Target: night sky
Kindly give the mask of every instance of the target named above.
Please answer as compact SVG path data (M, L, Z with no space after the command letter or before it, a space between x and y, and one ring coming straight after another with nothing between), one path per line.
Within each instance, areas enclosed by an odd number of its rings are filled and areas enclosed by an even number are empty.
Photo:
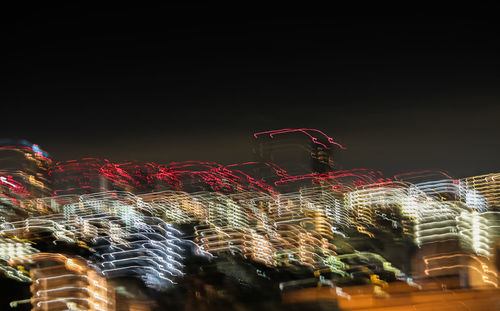
M443 169L458 177L499 171L500 109L498 27L493 18L411 17L356 16L320 18L216 16L138 7L94 8L73 6L64 8L51 7L14 8L6 22L2 64L5 81L2 93L2 138L25 138L49 152L56 161L93 157L105 158L118 161L135 159L163 163L186 160L214 161L227 164L254 160L250 144L253 132L272 129L308 127L320 129L348 148L336 157L343 168L375 168L390 174L422 169Z

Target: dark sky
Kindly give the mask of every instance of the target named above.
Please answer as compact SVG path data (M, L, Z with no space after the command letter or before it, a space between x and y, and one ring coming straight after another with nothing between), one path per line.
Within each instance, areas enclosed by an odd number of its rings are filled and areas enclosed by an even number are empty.
M217 16L174 12L156 8L94 8L73 6L64 8L40 7L13 9L5 27L3 67L6 82L2 94L2 137L23 138L38 144L57 160L97 157L119 160L135 159L159 162L190 160L204 160L231 163L253 160L250 143L252 132L282 128L307 127L320 129L347 147L338 157L344 168L376 168L391 174L418 169L443 169L458 177L500 171L498 158L500 131L498 27L493 18L479 17L466 18L409 16L404 17L358 16L320 18Z

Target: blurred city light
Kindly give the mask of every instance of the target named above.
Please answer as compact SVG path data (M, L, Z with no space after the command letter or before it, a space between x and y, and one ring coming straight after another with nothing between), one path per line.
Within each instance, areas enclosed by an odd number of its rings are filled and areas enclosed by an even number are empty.
M39 146L23 140L0 140L0 273L31 292L31 297L11 302L11 307L35 310L158 310L169 309L196 310L265 310L329 308L335 310L480 310L500 305L500 260L500 173L454 179L448 172L428 170L385 176L381 171L359 168L337 170L335 155L347 148L319 130L301 128L257 132L253 136L257 161L230 165L194 161L163 163L132 161L120 163L94 158L58 162Z

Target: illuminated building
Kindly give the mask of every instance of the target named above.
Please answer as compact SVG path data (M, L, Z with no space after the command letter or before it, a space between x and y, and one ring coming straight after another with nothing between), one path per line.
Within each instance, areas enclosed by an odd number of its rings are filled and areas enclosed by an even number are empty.
M500 209L500 173L495 173L493 174L489 174L465 178L460 180L461 186L465 189L465 193L462 193L462 197L466 201L468 205L472 205L476 210L496 210Z
M470 211L464 210L457 217L458 223L457 228L463 248L475 254L491 259L495 254L495 245L500 239L500 212L492 212L494 211L479 213L474 210Z
M37 145L24 140L11 140L5 139L0 141L0 190L1 202L6 205L15 207L25 203L23 200L40 197L49 196L52 194L51 183L51 179L49 175L49 169L52 163L50 156Z
M81 258L71 257L63 254L43 253L36 254L17 258L11 260L11 264L16 265L20 264L30 266L30 276L33 282L30 288L32 295L30 300L33 311L64 310L84 310L107 311L116 310L115 305L115 296L113 288L109 285L106 279L102 277L92 269L88 267L85 261Z
M39 251L31 246L30 243L22 241L18 239L0 238L0 272L4 274L5 277L11 278L20 282L31 282L31 280L22 269L11 267L8 264L9 260L13 258L27 256L31 254L39 252Z

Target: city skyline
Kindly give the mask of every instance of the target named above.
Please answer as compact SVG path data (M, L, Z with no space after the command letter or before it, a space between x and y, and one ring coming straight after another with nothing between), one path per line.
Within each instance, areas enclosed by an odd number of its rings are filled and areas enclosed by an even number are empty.
M325 15L271 14L267 7L258 8L267 14L256 14L226 6L218 14L192 4L185 12L173 6L89 4L17 3L5 9L3 42L0 147L0 282L5 290L0 300L0 310L89 310L112 311L215 310L263 311L306 310L497 310L500 306L500 87L497 18L486 16L389 15L334 15L337 11L314 8Z

